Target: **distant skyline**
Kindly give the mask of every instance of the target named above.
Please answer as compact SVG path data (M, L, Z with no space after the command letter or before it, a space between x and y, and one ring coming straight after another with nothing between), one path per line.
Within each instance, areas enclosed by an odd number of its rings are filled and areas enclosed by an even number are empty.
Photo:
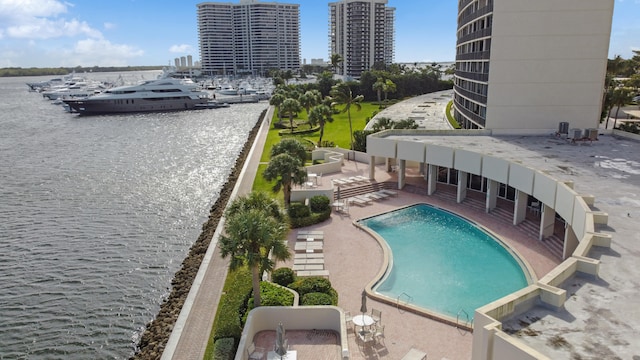
M175 57L191 55L195 62L199 60L197 25L197 4L204 1L184 0L114 0L106 1L84 0L69 1L53 0L0 0L0 67L48 67L173 65ZM442 62L455 60L457 0L426 1L388 0L388 6L396 8L395 37L395 62ZM328 30L328 1L308 0L281 0L276 2L300 4L301 40L301 61L309 64L311 60L319 58L327 61L329 57ZM640 0L615 0L614 14L609 52L609 58L619 55L626 59L633 55L632 50L640 50ZM240 3L236 0L224 2Z

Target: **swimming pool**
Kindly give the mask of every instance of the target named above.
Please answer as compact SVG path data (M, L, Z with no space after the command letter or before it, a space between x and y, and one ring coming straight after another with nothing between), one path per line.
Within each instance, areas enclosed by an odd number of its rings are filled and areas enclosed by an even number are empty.
M473 223L453 213L425 204L419 204L357 221L360 225L373 231L383 238L390 250L389 266L381 280L373 287L374 292L402 303L406 303L455 319L462 313L471 320L475 309L525 287L530 283L528 274L514 254L504 247L500 241Z

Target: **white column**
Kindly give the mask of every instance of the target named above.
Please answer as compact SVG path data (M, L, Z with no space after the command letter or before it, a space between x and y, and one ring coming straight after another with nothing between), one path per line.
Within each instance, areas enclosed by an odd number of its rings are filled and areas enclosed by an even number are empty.
M427 195L433 195L433 194L436 190L436 186L438 170L438 166L437 165L433 165L429 164L428 167L427 191Z
M486 204L486 212L488 213L492 210L496 208L499 188L499 184L496 180L487 179L487 183Z
M458 172L457 197L457 203L462 203L466 197L467 193L467 186L468 173L460 170Z
M542 203L541 206L541 216L540 227L539 240L542 240L547 237L553 235L555 223L555 215L556 213L554 209Z
M406 160L399 160L398 175L398 189L403 189L405 184L405 180L406 174L405 175L406 165Z
M369 169L369 178L370 180L374 180L375 178L375 156L371 156L370 158Z
M522 191L516 190L515 199L513 219L513 225L517 225L525 220L528 200L528 194Z

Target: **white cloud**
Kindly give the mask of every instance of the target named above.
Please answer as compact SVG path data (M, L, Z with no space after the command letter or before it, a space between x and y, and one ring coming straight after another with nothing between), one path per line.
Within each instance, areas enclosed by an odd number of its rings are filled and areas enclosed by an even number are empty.
M118 44L114 44L107 40L101 39L85 39L77 42L73 49L65 53L67 57L74 60L75 64L69 64L69 66L74 66L78 65L87 66L124 66L131 63L131 59L143 56L145 51L128 45Z
M109 30L112 29L116 28L117 26L116 24L108 22L105 22L103 25L105 29Z
M0 16L5 19L20 19L38 17L45 17L56 16L63 13L66 13L68 4L53 0L0 0Z
M172 45L169 50L172 53L180 53L182 54L190 52L192 48L190 45L185 44L182 44L178 45Z

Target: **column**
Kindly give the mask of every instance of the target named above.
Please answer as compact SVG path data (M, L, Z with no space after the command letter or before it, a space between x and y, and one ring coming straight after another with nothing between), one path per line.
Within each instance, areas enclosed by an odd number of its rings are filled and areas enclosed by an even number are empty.
M495 181L496 180L487 179L487 183L486 204L486 212L488 213L492 210L496 208L499 189L499 182Z
M371 180L375 180L375 161L376 157L375 156L371 156L370 158L369 169L369 179Z
M427 195L433 195L433 194L436 190L436 186L438 170L438 166L429 164L428 167L427 191Z
M541 206L541 216L540 227L539 240L542 240L547 237L553 235L555 223L555 215L556 213L554 209L542 203Z
M387 172L391 172L392 168L391 165L392 167L391 163L391 159L387 157L386 159L385 157L385 167Z
M399 160L398 177L398 189L403 189L403 188L405 184L405 180L406 174L405 175L406 165L406 160Z
M467 189L468 173L463 171L458 170L458 174L457 195L457 203L462 203L466 197L467 193Z
M528 194L519 190L516 190L515 199L513 219L513 225L517 225L525 220L528 200Z

